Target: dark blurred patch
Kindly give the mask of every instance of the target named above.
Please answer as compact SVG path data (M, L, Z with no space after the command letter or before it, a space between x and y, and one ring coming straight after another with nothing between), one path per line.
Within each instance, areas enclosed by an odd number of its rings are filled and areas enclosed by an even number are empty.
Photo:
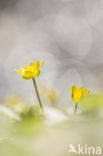
M23 19L24 17L30 21L36 20L42 17L46 16L50 14L53 14L62 8L64 3L63 4L61 0L60 1L54 0L50 1L52 0L28 0L30 1L26 0L18 0L19 2L17 3L16 10L14 10L20 18L22 15Z
M9 10L14 9L15 4L20 0L0 0L0 11L6 10L5 9L9 11Z

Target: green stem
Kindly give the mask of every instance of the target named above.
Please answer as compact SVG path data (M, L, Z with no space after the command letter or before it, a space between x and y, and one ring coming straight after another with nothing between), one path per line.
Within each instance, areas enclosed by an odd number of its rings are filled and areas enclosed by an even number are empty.
M74 115L75 115L78 107L78 103L75 103Z
M36 92L39 104L42 110L43 110L43 107L40 97L37 86L35 79L33 77L32 81L33 79L33 82Z

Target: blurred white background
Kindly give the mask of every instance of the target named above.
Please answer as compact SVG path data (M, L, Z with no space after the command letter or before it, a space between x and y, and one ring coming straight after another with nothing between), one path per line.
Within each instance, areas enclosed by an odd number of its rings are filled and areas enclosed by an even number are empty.
M103 28L103 0L0 0L0 100L4 97L9 94L18 94L27 98L33 98L34 90L32 86L32 81L27 81L21 78L18 74L14 72L14 69L18 69L22 66L27 66L29 62L34 61L34 62L38 59L45 60L45 64L42 70L40 77L37 79L38 83L42 80L47 80L51 82L63 95L68 97L70 92L69 87L75 83L78 87L82 85L86 87L94 92L103 90Z

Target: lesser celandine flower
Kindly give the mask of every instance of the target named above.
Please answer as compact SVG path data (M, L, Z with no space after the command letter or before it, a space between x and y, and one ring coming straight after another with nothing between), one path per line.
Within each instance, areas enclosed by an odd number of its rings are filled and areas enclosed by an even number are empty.
M29 66L25 67L21 67L22 71L18 70L14 70L19 74L23 76L22 77L25 79L32 79L39 76L40 74L40 70L44 63L44 60L40 65L40 63L39 59L36 63L35 65L32 61Z
M44 63L44 60L40 65L40 61L39 59L36 63L35 65L32 61L29 66L25 67L21 67L22 71L18 70L15 70L15 72L16 72L21 75L23 75L21 76L25 79L32 79L33 81L36 92L38 99L40 107L43 108L39 94L36 83L35 78L39 76L40 74L40 70Z
M75 86L71 86L70 88L72 99L76 104L75 103L75 107L74 114L76 112L78 105L78 104L82 99L88 95L90 91L86 89L83 87L78 88L74 85Z

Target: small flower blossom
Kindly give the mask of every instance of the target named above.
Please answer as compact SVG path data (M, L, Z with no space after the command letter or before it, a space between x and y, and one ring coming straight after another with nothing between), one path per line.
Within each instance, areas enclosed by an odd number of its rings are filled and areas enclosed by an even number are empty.
M51 89L49 93L48 94L48 98L52 103L56 103L58 101L59 97L56 91L57 90Z
M72 99L73 101L77 103L81 101L82 98L86 97L89 93L90 91L86 89L83 87L78 88L74 85L75 86L71 86L70 88Z
M35 65L32 61L29 66L25 67L21 67L22 71L16 70L14 71L16 72L21 75L23 75L21 76L25 79L32 79L39 76L40 74L40 70L44 63L44 60L40 65L40 60L38 60Z

